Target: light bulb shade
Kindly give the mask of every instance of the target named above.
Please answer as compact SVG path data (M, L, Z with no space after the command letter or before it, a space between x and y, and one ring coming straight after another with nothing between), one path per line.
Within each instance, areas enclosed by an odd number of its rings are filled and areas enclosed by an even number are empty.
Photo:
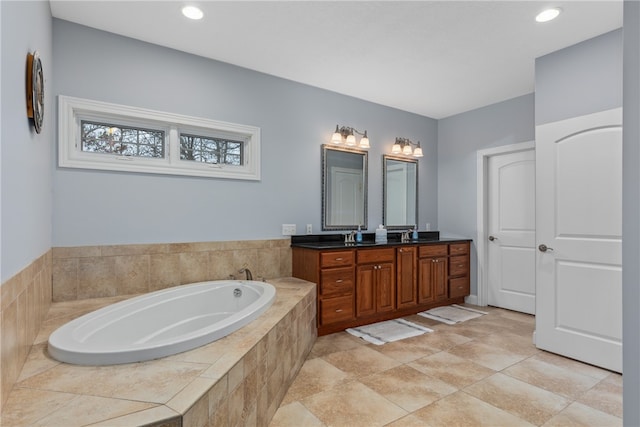
M395 143L392 147L392 151L391 149L392 154L400 154L402 151L402 149L399 144Z
M346 145L349 146L355 146L356 144L356 139L354 135L352 134L351 134L347 136L346 141Z
M335 132L332 136L331 141L334 144L341 144L342 142L342 136L339 132Z
M185 17L190 18L188 19L198 20L202 19L203 15L203 14L202 10L195 6L186 6L182 8L182 12Z
M412 150L410 145L408 144L403 147L402 152L405 155L410 155L412 154Z
M370 148L369 139L365 136L360 140L359 147L362 148Z
M535 18L536 22L542 23L550 21L558 17L562 10L561 8L549 8L539 13Z
M423 153L421 147L419 146L414 150L413 155L415 157L423 157Z

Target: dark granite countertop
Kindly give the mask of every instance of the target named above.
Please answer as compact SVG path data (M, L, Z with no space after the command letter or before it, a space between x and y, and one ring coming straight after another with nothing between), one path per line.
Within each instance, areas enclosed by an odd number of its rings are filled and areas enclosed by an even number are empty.
M363 233L363 241L359 243L345 243L345 237L346 232L332 234L298 235L291 236L291 247L296 247L321 250L326 249L364 248L379 247L385 247L409 245L418 245L444 243L468 242L472 239L458 238L440 238L439 231L431 231L419 232L418 240L401 241L401 232L388 231L387 243L375 243L375 233Z

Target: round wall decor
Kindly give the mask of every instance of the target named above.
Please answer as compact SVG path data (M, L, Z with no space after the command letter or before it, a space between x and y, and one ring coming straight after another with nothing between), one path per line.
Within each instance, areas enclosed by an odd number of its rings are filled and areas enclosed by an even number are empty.
M27 59L27 105L27 116L33 119L34 127L36 132L40 133L42 129L44 114L44 79L42 65L38 52L34 50L33 54L28 54Z

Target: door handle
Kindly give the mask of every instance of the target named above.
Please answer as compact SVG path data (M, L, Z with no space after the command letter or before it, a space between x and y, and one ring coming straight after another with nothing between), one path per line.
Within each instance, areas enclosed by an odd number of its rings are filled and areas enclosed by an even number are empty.
M548 246L544 244L540 244L538 247L539 251L543 252L552 251L553 251L553 248L549 247Z
M496 237L491 235L491 236L488 237L489 241L493 241L498 239Z

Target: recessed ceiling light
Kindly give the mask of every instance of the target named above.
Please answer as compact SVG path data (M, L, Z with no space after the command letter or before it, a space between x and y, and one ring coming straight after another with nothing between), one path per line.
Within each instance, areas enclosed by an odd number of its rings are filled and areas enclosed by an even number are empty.
M197 7L195 6L186 6L182 8L182 12L184 16L190 19L197 20L202 19L203 15L203 11Z
M556 18L562 12L561 8L549 8L539 13L535 18L537 22L547 22L552 20Z

